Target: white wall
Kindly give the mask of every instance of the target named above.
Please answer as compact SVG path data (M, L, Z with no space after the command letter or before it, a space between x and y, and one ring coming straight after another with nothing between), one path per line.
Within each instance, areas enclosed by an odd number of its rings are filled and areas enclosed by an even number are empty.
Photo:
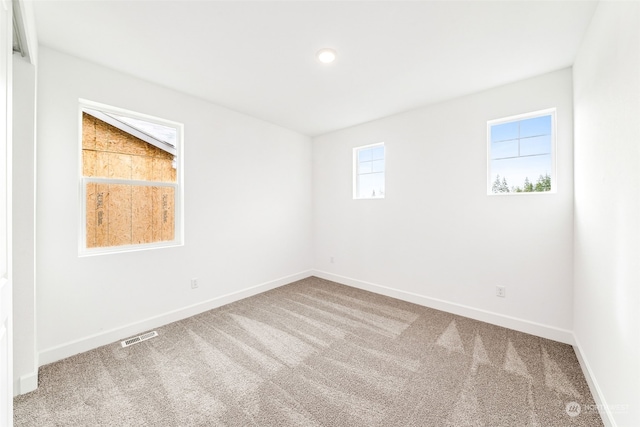
M12 171L13 167L12 154L13 137L12 130L12 76L13 72L11 39L12 35L12 9L8 7L11 3L4 2L0 10L0 427L8 427L13 425L13 402L12 398L13 378L13 335L12 296L13 280L12 255L13 249L12 216Z
M311 143L308 137L211 104L51 50L40 47L38 76L37 215L37 280L38 347L42 364L109 342L140 331L307 275L311 265ZM185 245L180 247L78 258L79 195L77 190L79 169L78 98L86 99L185 123ZM199 289L190 289L191 277L199 277ZM265 285L243 293L247 288ZM237 292L236 296L222 297Z
M571 341L572 317L572 198L573 194L572 141L572 78L570 68L535 78L383 119L315 138L313 152L315 268L320 276L566 342ZM551 107L557 107L558 131L558 193L541 195L486 196L486 121ZM352 147L378 142L386 143L386 198L382 200L352 200ZM506 285L506 299L495 297L495 285Z
M26 59L14 53L13 60L13 215L13 257L14 351L14 394L23 393L37 388L37 373L38 365L36 345L35 242L35 187L36 67Z
M640 159L640 4L636 2L600 2L581 47L574 68L575 142L575 277L574 331L580 350L605 406L610 408L615 423L619 426L640 426Z

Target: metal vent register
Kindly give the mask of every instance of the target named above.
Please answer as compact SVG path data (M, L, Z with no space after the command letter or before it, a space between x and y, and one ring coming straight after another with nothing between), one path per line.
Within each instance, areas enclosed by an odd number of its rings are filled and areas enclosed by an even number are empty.
M158 336L157 332L156 331L152 331L138 336L127 339L121 342L122 348L127 347L138 343Z

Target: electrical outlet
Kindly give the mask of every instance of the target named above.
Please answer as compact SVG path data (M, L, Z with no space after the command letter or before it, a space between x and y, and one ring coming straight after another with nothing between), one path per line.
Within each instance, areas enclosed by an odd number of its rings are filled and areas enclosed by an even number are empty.
M334 257L332 255L330 258L330 263L333 263L331 264L335 263Z
M191 288L194 289L198 288L199 284L198 283L198 279L196 278L192 278L191 281Z
M496 296L501 297L506 297L506 287L504 286L496 286Z

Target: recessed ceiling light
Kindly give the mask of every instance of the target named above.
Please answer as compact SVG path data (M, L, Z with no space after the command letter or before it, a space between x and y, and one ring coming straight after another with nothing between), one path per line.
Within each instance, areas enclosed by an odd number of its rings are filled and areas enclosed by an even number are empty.
M336 57L336 53L335 50L329 48L325 48L320 50L319 50L316 55L319 61L326 64L330 63L334 61Z

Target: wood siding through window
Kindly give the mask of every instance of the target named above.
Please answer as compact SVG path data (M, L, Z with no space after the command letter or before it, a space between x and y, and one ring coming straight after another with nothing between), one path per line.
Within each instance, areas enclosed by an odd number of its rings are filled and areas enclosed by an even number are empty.
M93 183L89 182L86 188L86 248L104 247L150 243L173 240L175 227L175 188L165 186ZM176 182L176 170L172 167L173 155L141 140L90 115L83 112L82 135L82 149L83 171L84 177L97 177L158 182Z

